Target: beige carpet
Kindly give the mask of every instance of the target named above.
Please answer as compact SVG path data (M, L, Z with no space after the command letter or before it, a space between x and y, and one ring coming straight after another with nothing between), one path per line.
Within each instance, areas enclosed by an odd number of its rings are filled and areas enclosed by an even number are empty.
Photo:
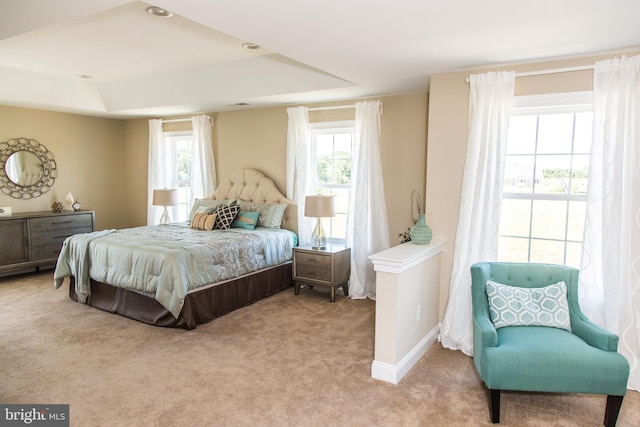
M292 288L191 331L157 328L84 306L67 299L67 289L53 289L51 271L0 279L0 403L70 404L71 426L478 426L490 424L485 392L468 356L435 345L397 386L370 378L373 351L375 302L345 300L340 293L335 304L329 303L326 291L304 289L295 297ZM502 426L602 426L605 401L604 396L502 393ZM640 426L640 392L627 393L618 426Z

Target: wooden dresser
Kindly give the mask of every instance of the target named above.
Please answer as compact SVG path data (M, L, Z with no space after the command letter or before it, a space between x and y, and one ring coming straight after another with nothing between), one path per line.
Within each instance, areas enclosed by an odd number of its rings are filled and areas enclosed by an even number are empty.
M40 266L49 265L54 266L64 240L73 234L92 232L95 228L95 211L64 211L60 213L46 212L15 213L7 217L0 217L0 274L34 268L38 271Z

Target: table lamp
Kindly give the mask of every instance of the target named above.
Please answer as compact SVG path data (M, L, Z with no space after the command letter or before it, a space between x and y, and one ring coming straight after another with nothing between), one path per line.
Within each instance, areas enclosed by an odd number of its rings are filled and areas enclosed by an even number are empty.
M304 215L307 217L314 217L318 219L312 235L312 249L326 249L326 235L322 226L321 219L322 218L335 216L335 207L334 196L305 196L305 211Z
M171 220L168 211L167 206L176 206L178 203L178 193L177 189L157 189L153 191L153 206L163 206L164 210L160 219L160 224L167 224L171 222Z

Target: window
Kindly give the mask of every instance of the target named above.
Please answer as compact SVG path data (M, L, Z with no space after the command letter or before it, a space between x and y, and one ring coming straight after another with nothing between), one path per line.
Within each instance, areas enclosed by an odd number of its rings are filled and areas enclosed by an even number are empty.
M165 132L165 140L171 148L172 170L172 182L176 183L178 191L178 205L175 211L175 216L172 220L178 222L187 220L189 215L191 199L191 159L193 135L191 131L184 131L182 132Z
M344 121L342 122L328 122L311 124L312 149L313 157L315 163L313 180L316 193L318 194L335 196L335 206L336 212L334 217L323 219L323 226L327 234L327 241L333 243L346 243L347 219L350 193L352 160L352 153L355 136L355 125L353 121Z
M592 109L590 92L550 96L520 97L516 103L510 119L507 143L503 195L499 231L498 259L502 261L527 262L546 262L580 267L586 207L586 196L592 135Z

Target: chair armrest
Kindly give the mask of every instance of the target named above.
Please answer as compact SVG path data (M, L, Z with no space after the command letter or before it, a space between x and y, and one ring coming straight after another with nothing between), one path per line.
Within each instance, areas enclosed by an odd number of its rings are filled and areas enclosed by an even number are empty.
M618 347L619 337L594 323L580 312L577 316L572 316L571 323L572 333L586 342L591 346L606 351L617 351Z
M483 368L484 352L485 348L497 346L497 333L493 324L486 316L480 315L473 315L473 346L474 344L473 353L474 362L477 372L483 377Z
M481 348L490 347L496 347L498 343L497 333L495 327L488 317L482 316L474 316L474 348L481 344Z

